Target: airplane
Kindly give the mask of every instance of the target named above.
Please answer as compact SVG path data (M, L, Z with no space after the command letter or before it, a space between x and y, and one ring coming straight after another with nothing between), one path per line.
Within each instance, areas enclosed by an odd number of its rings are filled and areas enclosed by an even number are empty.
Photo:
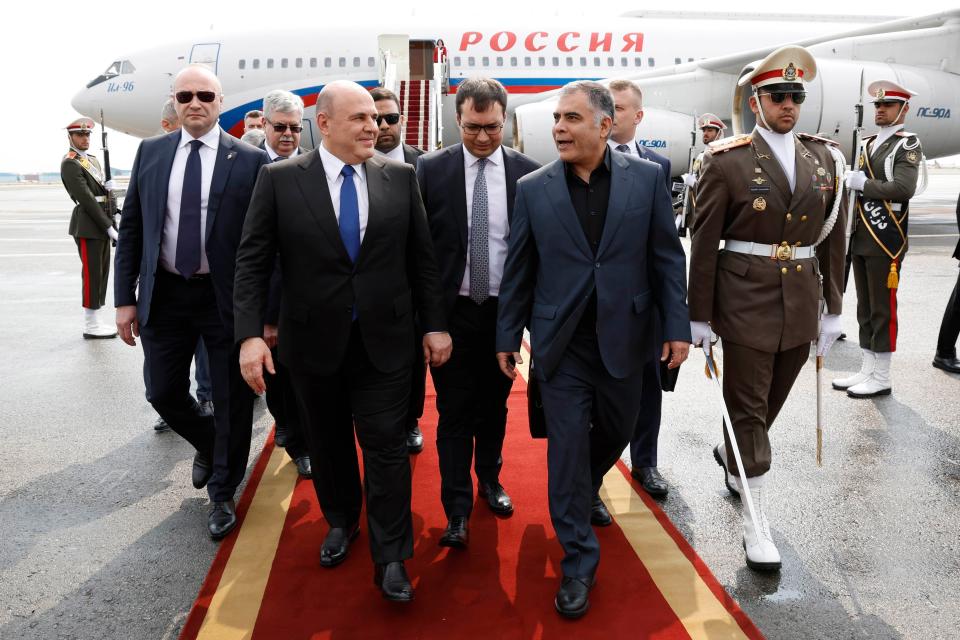
M159 108L171 93L173 76L187 64L204 64L218 74L224 87L223 130L240 136L245 112L262 107L262 97L272 89L285 88L301 96L306 104L301 145L310 149L320 142L313 123L317 93L332 79L349 79L369 88L380 85L396 89L407 117L406 142L429 149L458 141L453 94L458 84L472 75L497 77L511 93L504 139L543 163L557 157L550 133L556 89L573 80L624 77L637 81L644 92L644 118L637 132L638 141L671 159L675 175L685 172L695 114L713 112L731 124L733 132L750 131L754 125L747 92L735 86L741 68L788 42L809 47L818 61L819 71L801 113L797 131L820 133L841 142L846 155L851 154L856 104L864 102L862 87L881 77L893 77L916 92L907 126L922 138L927 159L960 153L960 136L956 135L951 112L960 105L960 13L959 9L920 17L891 19L865 16L807 16L657 11L640 11L597 23L473 26L458 28L403 24L409 34L346 25L244 33L169 44L116 59L71 100L78 112L97 119L102 109L109 127L141 138L158 134Z

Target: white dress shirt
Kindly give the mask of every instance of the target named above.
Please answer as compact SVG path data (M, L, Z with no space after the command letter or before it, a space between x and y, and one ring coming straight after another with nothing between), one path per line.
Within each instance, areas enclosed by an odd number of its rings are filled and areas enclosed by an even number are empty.
M318 148L326 176L331 199L338 225L340 214L340 194L344 177L340 174L345 163L328 151L322 142ZM358 201L361 245L364 238L369 214L369 198L364 163L352 165L355 171L353 178Z
M900 125L889 126L880 128L876 137L871 145L870 151L871 155L881 145L898 131L902 130L904 128L904 124L898 124Z
M168 184L167 204L163 227L160 258L161 266L166 270L173 273L179 273L175 267L183 183L187 160L191 150L190 143L195 138L184 129L181 129L181 137L175 153ZM201 165L201 193L200 214L201 218L200 263L198 274L210 273L205 247L206 225L209 196L221 131L220 126L216 126L198 139L203 143L199 150Z
M608 145L612 151L616 151L619 145L624 144L628 147L626 151L620 151L620 153L624 153L628 155L633 155L639 157L638 149L637 149L635 140L632 140L626 143L622 143L615 142L612 138L608 138Z
M393 160L400 162L405 162L403 143L399 144L391 150L385 153L377 151L379 154Z
M293 152L288 156L281 156L271 147L269 143L264 142L264 147L270 157L272 163L280 157L287 158L292 158L298 155L300 149L295 148Z
M498 296L507 252L507 238L509 231L506 182L502 147L498 147L487 159L484 173L488 197L489 294L492 298ZM469 245L471 241L473 193L478 170L478 159L463 146L468 234L468 247L466 253L466 265L459 293L463 296L470 296L470 252Z
M791 192L795 191L796 185L796 143L792 131L785 134L780 134L765 128L758 125L754 128L764 139L770 147L775 157L781 166L788 181Z

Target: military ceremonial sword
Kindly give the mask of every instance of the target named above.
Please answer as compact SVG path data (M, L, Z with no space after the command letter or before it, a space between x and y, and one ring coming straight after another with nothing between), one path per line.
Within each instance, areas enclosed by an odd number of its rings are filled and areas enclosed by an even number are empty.
M708 377L713 379L714 384L722 411L724 425L730 440L742 485L741 499L745 498L749 514L753 523L755 531L760 531L759 521L756 515L754 506L742 460L730 417L724 399L714 358L712 353L705 354L706 362L706 372Z
M822 370L824 357L818 354L816 357L816 415L816 459L818 467L822 466L822 437L823 433L822 426Z

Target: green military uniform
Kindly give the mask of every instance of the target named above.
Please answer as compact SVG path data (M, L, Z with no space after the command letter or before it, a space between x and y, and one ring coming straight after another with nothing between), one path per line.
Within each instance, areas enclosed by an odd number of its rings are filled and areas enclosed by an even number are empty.
M61 179L72 200L76 203L69 222L68 233L75 239L82 264L82 304L84 308L96 310L105 305L110 263L110 240L106 229L114 227L114 220L106 213L107 191L103 184L103 172L97 159L91 155L82 153L72 148L64 157L61 164ZM92 122L82 119L71 125L73 129L68 128L69 132L88 131L85 122L92 128Z

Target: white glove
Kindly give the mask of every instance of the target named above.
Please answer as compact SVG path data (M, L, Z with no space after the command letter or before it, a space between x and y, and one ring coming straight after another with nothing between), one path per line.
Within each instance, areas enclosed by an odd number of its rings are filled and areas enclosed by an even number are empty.
M824 356L841 334L842 330L840 315L824 314L821 317L821 326L817 344L817 356Z
M846 187L851 190L862 191L867 178L863 171L851 171L849 170L845 172L844 176Z
M113 242L117 242L118 238L118 234L117 230L112 227L108 227L107 229L107 233L109 237Z
M106 190L110 191L115 189L116 187L115 181L111 179L112 180L107 180L103 185Z
M705 322L691 321L690 325L692 338L691 343L696 347L702 347L704 351L705 355L709 356L711 351L712 331L709 323Z
M685 173L681 175L683 182L687 187L693 188L697 186L697 179L695 175L690 173Z

